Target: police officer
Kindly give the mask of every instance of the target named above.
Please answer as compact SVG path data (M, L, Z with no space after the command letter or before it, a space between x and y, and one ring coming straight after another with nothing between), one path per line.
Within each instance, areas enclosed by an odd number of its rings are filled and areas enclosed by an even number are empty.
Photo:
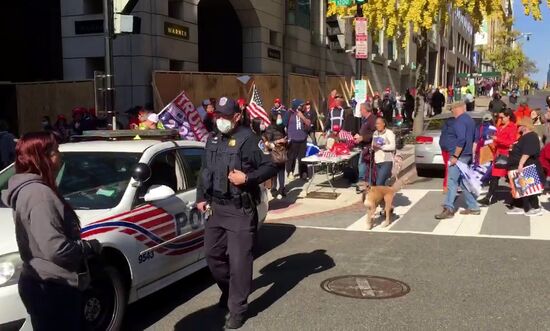
M222 293L219 303L220 308L229 309L229 315L225 327L229 329L238 329L244 324L247 307L247 300L251 290L253 261L252 253L258 220L256 207L259 203L261 194L259 184L275 176L278 168L261 149L260 139L250 128L240 124L242 114L235 102L229 98L223 97L218 100L215 116L218 133L207 140L197 191L197 208L205 213L210 205L212 213L206 224L205 235L205 250L208 266Z

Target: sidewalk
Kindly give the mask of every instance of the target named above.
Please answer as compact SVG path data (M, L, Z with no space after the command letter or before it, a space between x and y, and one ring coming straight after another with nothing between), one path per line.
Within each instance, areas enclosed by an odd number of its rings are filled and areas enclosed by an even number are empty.
M269 207L266 222L292 217L297 217L314 214L319 214L328 212L351 206L361 201L361 195L356 193L355 187L349 185L346 179L341 178L337 178L334 183L336 191L339 195L336 200L322 199L306 198L305 189L308 183L298 179L287 184L287 197L280 200L272 199L270 195ZM414 145L405 145L403 149L396 153L403 157L403 162L400 176L414 167ZM317 176L314 183L312 185L321 183L325 181L325 176ZM329 192L331 188L322 188L322 192Z

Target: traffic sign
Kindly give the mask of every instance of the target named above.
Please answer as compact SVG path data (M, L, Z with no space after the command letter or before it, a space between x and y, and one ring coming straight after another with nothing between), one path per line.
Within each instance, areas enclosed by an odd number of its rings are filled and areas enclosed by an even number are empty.
M363 17L356 17L355 20L355 59L368 59L368 48L367 19Z

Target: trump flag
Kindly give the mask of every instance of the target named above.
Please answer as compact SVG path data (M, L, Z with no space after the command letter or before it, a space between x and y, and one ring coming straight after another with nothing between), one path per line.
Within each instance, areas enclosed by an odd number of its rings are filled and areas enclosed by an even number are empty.
M179 95L162 110L159 114L159 118L166 129L178 129L181 138L185 140L204 141L207 139L209 133L202 121L200 114L187 96L183 90Z

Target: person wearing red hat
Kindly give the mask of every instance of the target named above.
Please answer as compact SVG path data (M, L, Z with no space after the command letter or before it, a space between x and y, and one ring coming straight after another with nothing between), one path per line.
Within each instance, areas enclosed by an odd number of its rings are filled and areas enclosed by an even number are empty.
M344 123L345 117L343 106L344 100L341 95L336 95L335 98L334 108L330 109L324 123L325 131L331 131L336 124L341 128L345 127Z
M246 109L247 104L245 99L243 98L239 98L237 101L237 103L239 107L240 110L243 111Z
M272 113L280 113L286 111L286 107L281 103L281 99L279 98L275 98L273 102L274 104L271 110Z
M378 116L381 109L382 103L382 101L380 97L380 94L377 90L374 94L372 102L373 112L375 114Z

